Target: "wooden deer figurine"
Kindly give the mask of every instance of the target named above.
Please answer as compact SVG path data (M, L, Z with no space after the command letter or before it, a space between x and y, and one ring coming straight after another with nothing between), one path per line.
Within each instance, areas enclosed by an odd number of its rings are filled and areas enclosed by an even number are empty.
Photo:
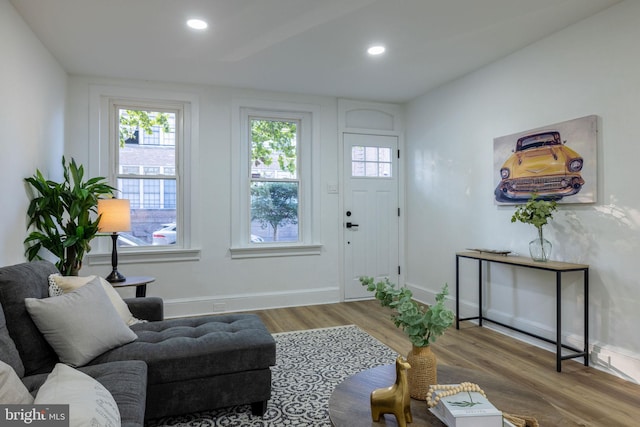
M371 409L373 421L379 421L382 414L392 414L396 416L398 427L406 427L407 423L412 423L412 416L410 410L410 398L407 375L407 370L412 366L400 355L396 360L395 369L396 367L396 379L395 384L389 387L374 390L371 394Z

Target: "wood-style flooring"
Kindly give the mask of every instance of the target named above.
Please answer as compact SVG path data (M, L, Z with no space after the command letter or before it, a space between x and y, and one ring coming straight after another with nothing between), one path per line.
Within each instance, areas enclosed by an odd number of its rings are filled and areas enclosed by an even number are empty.
M640 386L591 367L585 367L578 359L563 362L561 374L555 371L555 354L544 349L525 343L484 327L480 328L469 322L463 322L459 331L452 327L436 342L433 348L439 363L481 370L497 376L502 376L538 392L568 419L581 426L626 427L640 426ZM255 311L262 319L272 333L355 324L399 353L406 355L412 345L404 334L395 327L390 319L390 311L381 307L376 300Z

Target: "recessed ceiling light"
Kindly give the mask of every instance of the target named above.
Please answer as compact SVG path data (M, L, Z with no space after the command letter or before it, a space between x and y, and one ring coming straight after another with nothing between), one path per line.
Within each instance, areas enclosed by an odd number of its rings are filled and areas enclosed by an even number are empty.
M385 47L381 45L374 45L376 46L372 46L367 49L368 54L375 56L375 55L379 55L385 52Z
M207 22L204 21L199 19L190 19L187 21L187 25L191 28L198 30L202 30L207 28L208 26Z

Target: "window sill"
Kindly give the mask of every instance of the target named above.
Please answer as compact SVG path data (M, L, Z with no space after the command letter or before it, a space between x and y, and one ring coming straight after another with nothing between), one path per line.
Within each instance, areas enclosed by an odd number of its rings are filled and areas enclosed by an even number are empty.
M250 247L234 247L230 248L231 256L232 259L260 258L267 257L307 256L321 255L322 245L318 244L308 245L294 245L268 246L260 244Z
M118 250L118 264L137 264L146 263L169 262L196 261L200 261L200 249L181 249L164 248L160 249L150 249L131 251ZM107 253L102 253L88 254L86 257L89 266L100 265L111 265L111 252Z

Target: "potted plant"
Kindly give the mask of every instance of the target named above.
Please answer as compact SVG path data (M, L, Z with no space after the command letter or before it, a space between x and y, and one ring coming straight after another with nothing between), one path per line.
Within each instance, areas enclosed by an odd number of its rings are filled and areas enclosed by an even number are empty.
M98 231L97 202L101 196L111 197L115 189L107 183L104 177L97 177L84 181L84 169L82 165L78 166L73 158L68 165L63 155L62 161L64 181L60 183L45 179L39 170L31 177L25 178L31 198L27 213L29 221L26 229L35 228L24 241L28 260L40 259L40 251L44 248L58 258L57 268L64 275L77 275L81 267L84 255L91 250L90 243Z
M382 306L390 308L394 311L391 317L397 327L402 329L412 343L412 349L406 358L411 366L409 373L409 385L411 397L422 400L426 399L429 385L437 384L436 359L429 346L451 326L455 318L453 311L447 308L444 303L447 294L449 285L445 284L440 293L436 294L436 303L428 307L414 300L411 290L405 287L399 288L386 279L377 283L370 277L361 277L359 282L370 291L375 292L375 298L380 301Z
M526 204L519 206L514 213L511 219L512 223L518 221L525 223L534 225L538 231L538 237L530 242L529 246L531 258L536 261L540 261L544 262L548 260L551 252L552 244L543 237L543 228L553 216L553 212L557 210L557 202L554 200L549 201L536 198L536 194L533 194Z

